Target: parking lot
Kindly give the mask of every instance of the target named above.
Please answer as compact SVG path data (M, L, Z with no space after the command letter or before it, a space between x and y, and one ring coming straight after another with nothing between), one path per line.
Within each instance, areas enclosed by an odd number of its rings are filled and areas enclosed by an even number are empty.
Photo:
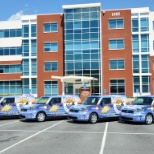
M29 153L36 154L47 154L51 153L56 154L114 154L154 154L154 148L153 144L154 138L154 124L150 125L137 124L131 123L123 123L113 120L101 121L95 124L92 124L80 122L73 122L67 119L49 120L45 122L23 121L19 119L11 119L7 120L0 120L0 153L9 154L15 154L20 153L25 154Z

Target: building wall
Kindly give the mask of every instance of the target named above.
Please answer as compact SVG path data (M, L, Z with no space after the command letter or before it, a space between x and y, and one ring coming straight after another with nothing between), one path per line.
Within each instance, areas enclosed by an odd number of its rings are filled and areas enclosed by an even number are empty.
M51 76L54 75L59 76L63 76L64 74L64 59L63 54L64 56L63 50L64 52L63 41L63 15L59 14L55 14L53 15L38 15L37 20L37 60L37 70L38 74L37 74L38 92L38 97L44 95L44 81L54 81L57 79L52 79ZM58 63L58 72L45 72L44 69L44 62L48 62L50 61L57 61ZM47 42L58 42L58 52L53 52L45 53L44 50L44 43ZM58 23L58 32L50 33L44 33L44 23L51 23L54 22ZM58 94L62 94L62 84L60 80L58 80Z
M113 10L111 11L103 11L102 14L102 23L101 21L102 27L102 92L103 92L105 88L107 90L107 94L110 94L110 80L113 79L121 79L125 80L125 92L127 96L132 96L133 92L132 73L132 55L131 36L131 11L129 10ZM112 39L121 39L119 38L124 39L124 50L109 50L109 40ZM109 30L108 25L108 20L111 19L122 19L120 18L124 19L124 29L121 29ZM125 64L125 69L123 70L110 70L109 65L109 60L113 60L123 59Z

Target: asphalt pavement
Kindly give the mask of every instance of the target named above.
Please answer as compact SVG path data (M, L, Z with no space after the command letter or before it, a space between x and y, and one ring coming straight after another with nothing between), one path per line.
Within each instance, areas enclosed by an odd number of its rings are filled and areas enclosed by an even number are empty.
M146 125L137 123L122 123L115 120L111 120L101 121L95 124L91 124L82 122L72 122L71 120L63 119L53 120L49 120L44 122L24 121L17 119L12 119L8 120L0 120L0 154L54 154L154 154L154 145L153 147L154 140L154 124L150 125Z

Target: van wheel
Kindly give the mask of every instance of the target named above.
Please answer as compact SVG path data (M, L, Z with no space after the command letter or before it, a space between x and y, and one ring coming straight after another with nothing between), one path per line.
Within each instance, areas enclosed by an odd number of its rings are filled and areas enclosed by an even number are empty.
M92 113L89 118L89 122L93 124L95 124L97 122L98 118L97 114L96 113Z
M42 122L45 121L46 117L45 113L41 112L39 112L36 117L36 119L38 122Z
M145 124L150 125L151 125L153 121L153 117L152 114L147 114L145 118Z

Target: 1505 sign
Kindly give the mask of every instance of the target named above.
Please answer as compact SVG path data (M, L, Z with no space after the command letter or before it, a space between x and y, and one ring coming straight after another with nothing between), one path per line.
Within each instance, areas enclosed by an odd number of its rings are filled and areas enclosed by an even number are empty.
M114 12L113 11L112 16L120 16L120 12Z

